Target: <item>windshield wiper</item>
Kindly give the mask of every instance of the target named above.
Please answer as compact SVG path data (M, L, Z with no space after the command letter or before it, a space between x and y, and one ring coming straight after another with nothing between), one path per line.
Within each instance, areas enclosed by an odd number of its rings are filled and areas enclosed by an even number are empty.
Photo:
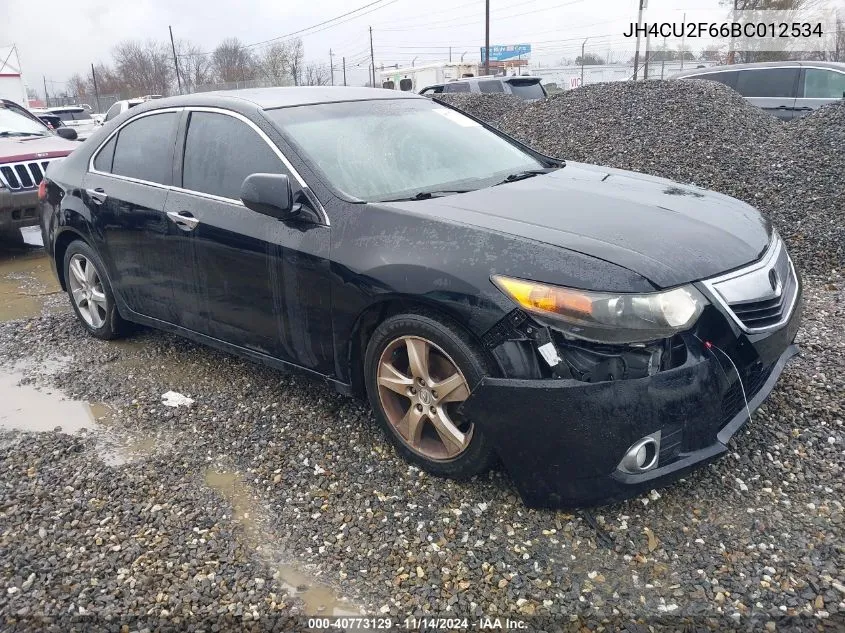
M558 167L551 167L553 168L548 168L529 170L514 173L509 175L503 180L498 183L498 185L510 183L540 175L547 174L560 168Z
M455 194L467 193L475 190L471 189L456 189L454 190L442 190L422 191L410 196L391 199L381 200L377 201L379 202L417 201Z
M23 132L5 131L0 132L0 137L23 136L46 136L46 134L30 132Z

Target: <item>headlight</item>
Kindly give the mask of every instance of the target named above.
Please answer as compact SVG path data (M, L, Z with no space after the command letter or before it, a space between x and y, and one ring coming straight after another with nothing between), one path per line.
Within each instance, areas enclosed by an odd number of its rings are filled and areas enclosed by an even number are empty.
M627 343L648 341L669 337L692 326L699 317L707 301L693 286L685 286L662 292L643 294L624 294L584 291L496 275L492 279L495 285L524 309L555 321L557 326L573 337L603 343Z

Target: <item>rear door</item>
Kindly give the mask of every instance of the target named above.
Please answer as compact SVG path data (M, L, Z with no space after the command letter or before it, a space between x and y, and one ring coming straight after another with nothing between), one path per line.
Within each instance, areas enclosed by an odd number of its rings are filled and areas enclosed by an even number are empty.
M802 75L799 88L799 94L795 104L796 116L802 116L823 105L842 100L845 96L845 71L840 71L824 68L802 68Z
M90 210L95 233L101 242L113 285L130 309L139 314L179 325L190 326L182 317L190 312L184 285L193 279L191 246L186 234L165 216L165 207L173 174L173 156L180 111L170 110L146 113L125 123L95 154L84 181L83 199Z
M740 69L737 80L736 90L752 104L783 120L791 120L795 115L795 107L800 71L799 67L765 68Z
M180 181L167 200L167 214L189 217L197 224L191 233L196 256L195 301L205 335L328 374L334 372L331 324L329 270L329 230L324 217L298 194L298 178L281 159L279 151L257 127L238 113L214 109L195 109L190 112L186 132L177 154L177 163L182 166ZM303 208L299 217L284 222L248 209L240 201L241 182L253 172L287 174Z

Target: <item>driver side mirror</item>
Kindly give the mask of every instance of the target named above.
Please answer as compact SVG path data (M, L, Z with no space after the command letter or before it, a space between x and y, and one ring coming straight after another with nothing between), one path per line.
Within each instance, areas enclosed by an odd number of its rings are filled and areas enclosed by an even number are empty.
M59 136L65 139L70 140L77 140L78 136L77 132L74 128L62 126L55 129L55 133Z
M288 176L283 174L256 173L246 177L242 184L240 196L242 201L247 208L259 213L282 220L291 218L297 215L301 208L300 204L294 203L291 186Z

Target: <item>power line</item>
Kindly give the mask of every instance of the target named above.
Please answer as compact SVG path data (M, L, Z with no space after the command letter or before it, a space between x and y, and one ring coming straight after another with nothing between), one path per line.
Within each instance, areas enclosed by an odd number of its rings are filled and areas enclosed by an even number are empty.
M367 4L345 13L319 23L291 32L265 40L244 45L243 48L251 48L292 37L312 30L308 35L326 30L368 14L376 10L384 8L398 1L399 0L376 0ZM364 12L354 16L348 20L344 20L335 24L329 24L383 2L382 6L375 7L369 11ZM181 55L182 56L204 56L213 54L214 50L205 52Z

